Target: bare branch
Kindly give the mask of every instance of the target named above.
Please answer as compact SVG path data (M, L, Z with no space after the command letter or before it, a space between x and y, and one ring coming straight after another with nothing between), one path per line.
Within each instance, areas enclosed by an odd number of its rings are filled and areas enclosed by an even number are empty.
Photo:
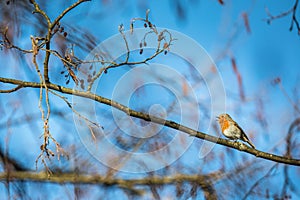
M247 198L255 188L256 187L268 177L271 176L271 175L274 170L274 169L278 167L278 163L276 164L275 164L270 168L266 174L256 181L245 195L243 199L243 200L247 199Z
M282 80L278 77L276 78L271 82L275 85L279 85L280 90L281 90L284 95L288 100L295 110L299 113L300 113L300 110L298 106L291 98L288 94L284 87L282 83Z
M16 91L22 88L22 86L18 85L18 86L12 89L4 90L0 90L0 93L11 93Z
M47 50L50 50L50 41L53 35L52 31L56 24L58 24L61 19L70 11L83 2L88 1L90 0L79 0L75 3L70 6L66 9L51 23L51 21L49 17L44 11L40 9L39 5L37 4L35 0L30 0L30 2L34 5L35 9L35 11L33 12L39 13L46 19L47 23L47 34L45 42ZM50 56L50 52L49 51L46 51L46 53L44 61L44 79L46 83L50 82L49 79L48 65Z
M126 65L136 65L146 63L156 57L160 54L164 52L166 54L169 50L172 43L176 39L172 37L172 35L169 31L165 29L160 32L158 32L155 25L149 21L149 17L148 17L150 10L146 10L146 17L144 18L134 18L131 20L130 29L130 33L132 33L134 28L133 29L133 24L138 21L140 21L144 22L144 26L145 28L149 28L149 30L144 36L141 42L140 43L140 54L144 53L143 52L143 46L145 47L147 46L146 37L151 34L155 34L157 38L157 45L156 50L152 55L141 61L129 62L130 52L127 39L124 33L124 28L123 24L119 25L119 31L125 43L127 53L126 54L126 60L120 63L116 63L112 61L102 61L104 60L97 61L102 63L102 64L106 63L110 64L108 66L104 67L101 68L97 74L93 77L91 79L88 86L87 91L91 91L93 85L96 80L101 76L103 72L106 73L108 69L120 67ZM164 41L163 45L162 46L162 41Z
M41 172L42 173L24 172L11 172L9 173L0 173L0 180L6 180L7 178L11 181L18 181L22 180L38 182L63 183L91 184L100 184L108 186L116 185L122 187L128 188L132 188L139 185L155 185L174 184L184 182L188 182L200 184L207 186L207 180L216 180L220 177L214 173L207 175L191 175L179 174L171 176L159 177L161 176L150 176L146 178L138 179L120 179L108 178L98 175L82 175L74 173L54 174L48 178L48 174Z
M78 1L67 8L56 18L50 26L50 29L53 30L53 29L58 22L70 11L79 5L84 2L90 1L92 0L78 0Z
M8 27L7 27L2 31L1 29L2 38L3 36L3 41L0 40L1 44L0 42L0 45L3 46L8 49L15 49L23 53L33 53L33 51L31 50L27 50L20 48L20 47L13 44L12 43L9 39L7 35L8 29Z
M242 143L220 138L195 130L183 125L177 123L173 121L167 120L154 116L141 112L136 111L131 109L130 108L112 100L95 94L90 92L75 90L51 83L47 83L46 86L50 89L58 91L62 93L74 95L94 100L100 103L108 105L122 111L130 116L142 119L146 121L150 121L154 123L163 125L170 128L184 132L191 136L195 137L215 143L245 152L264 159L272 161L291 165L300 166L300 160L291 158L286 156L281 156L257 150L250 147ZM13 84L17 85L21 85L24 87L39 88L44 87L44 84L33 82L29 82L13 79L9 79L0 77L0 82Z
M45 18L48 25L49 27L51 24L51 23L50 19L46 13L41 9L40 8L38 4L37 4L35 0L30 0L30 4L31 2L34 6L35 10L34 9L33 13L38 13L40 14Z
M42 10L41 10L39 6L36 2L35 0L30 0L30 2L34 5L35 9L34 13L39 13L46 19L47 23L47 31L48 31L45 42L46 46L46 49L50 49L50 44L51 32L51 28L50 28L52 24L51 23L50 19L46 13ZM48 69L48 65L50 54L51 53L46 52L45 58L44 61L44 80L47 84L49 81Z
M57 96L63 100L68 106L77 116L85 121L88 127L90 127L89 123L90 124L94 124L93 125L99 128L104 128L101 126L97 123L90 120L86 117L82 115L77 111L73 108L72 104L67 100L67 98L61 95L57 94L58 93L51 91L53 90L49 90L50 92L56 96Z
M297 7L298 7L299 0L295 0L295 2L291 9L290 9L287 11L281 13L277 15L272 15L268 9L268 8L265 9L267 14L269 18L265 19L264 20L269 24L274 20L285 17L291 14L292 14L291 24L289 30L292 31L294 23L296 24L297 32L298 30L298 35L300 35L300 26L298 20L296 16Z

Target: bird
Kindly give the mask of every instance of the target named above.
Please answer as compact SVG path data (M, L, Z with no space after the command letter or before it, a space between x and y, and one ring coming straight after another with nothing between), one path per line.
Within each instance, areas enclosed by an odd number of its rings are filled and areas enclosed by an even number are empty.
M232 119L230 115L225 113L226 114L220 114L217 118L223 135L230 139L235 140L239 139L247 143L253 148L255 149L255 147L254 145L249 139L241 127Z

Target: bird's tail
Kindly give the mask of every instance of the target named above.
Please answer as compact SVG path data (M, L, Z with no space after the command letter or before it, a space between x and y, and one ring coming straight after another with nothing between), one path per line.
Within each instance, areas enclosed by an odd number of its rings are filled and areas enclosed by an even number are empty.
M250 141L246 135L247 134L243 134L243 136L242 140L248 143L251 147L255 149L255 148L254 144Z
M247 142L251 147L255 149L255 147L253 143L249 140Z

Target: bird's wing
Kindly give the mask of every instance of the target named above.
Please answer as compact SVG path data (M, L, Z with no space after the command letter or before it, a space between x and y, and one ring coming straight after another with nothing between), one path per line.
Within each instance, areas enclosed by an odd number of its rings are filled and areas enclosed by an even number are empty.
M255 149L255 148L254 144L250 141L248 137L241 127L237 124L236 123L237 127L241 130L241 140L248 143L251 147Z

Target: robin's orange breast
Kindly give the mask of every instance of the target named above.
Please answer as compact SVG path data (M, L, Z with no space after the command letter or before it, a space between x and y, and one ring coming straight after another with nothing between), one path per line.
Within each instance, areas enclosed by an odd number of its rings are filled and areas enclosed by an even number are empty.
M223 133L224 133L224 130L228 128L230 125L228 121L229 120L224 119L220 121L220 125Z

